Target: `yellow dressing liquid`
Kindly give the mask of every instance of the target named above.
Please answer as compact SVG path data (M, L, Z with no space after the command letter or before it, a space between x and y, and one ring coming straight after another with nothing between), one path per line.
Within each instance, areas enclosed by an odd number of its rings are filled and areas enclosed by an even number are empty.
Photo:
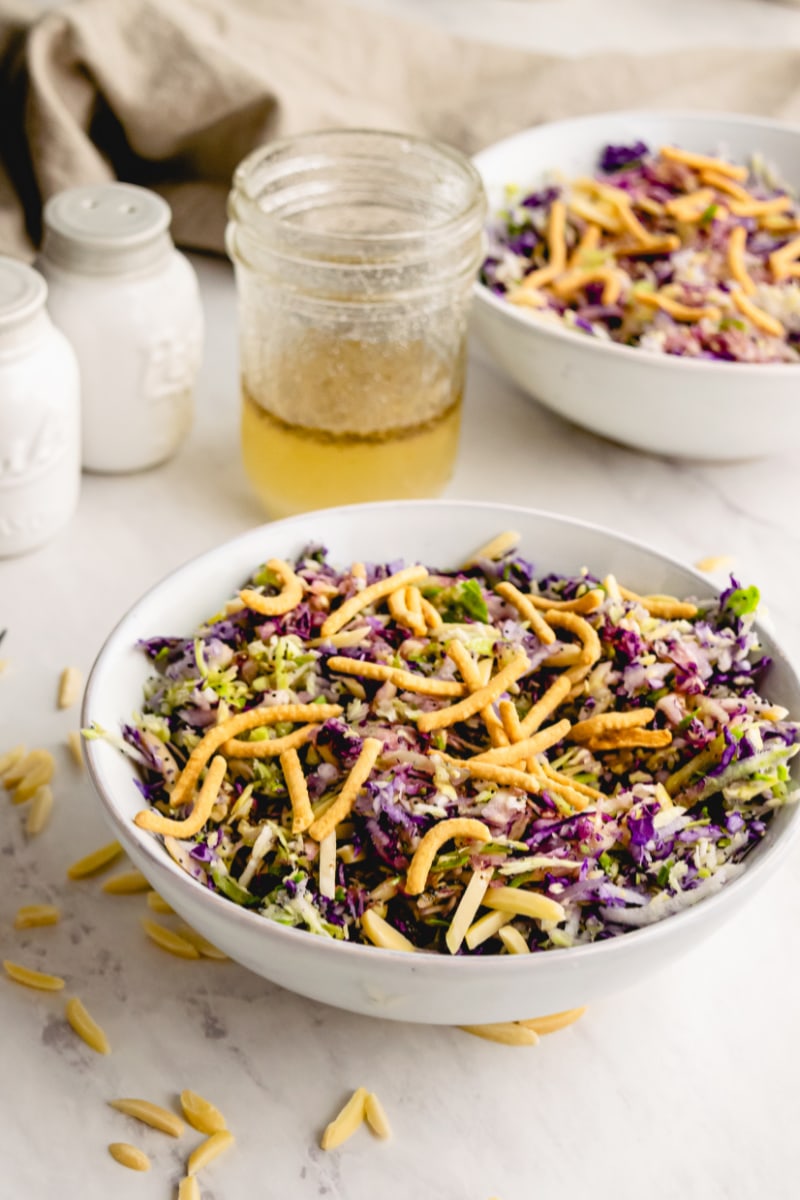
M242 387L242 451L246 473L268 512L275 517L344 503L438 495L450 477L458 446L463 385L463 356L447 365L429 347L418 342L404 345L333 338L329 335L305 342L298 354L276 357L257 382L257 395L247 380Z
M461 411L460 397L442 414L428 422L400 430L391 430L363 437L351 434L337 435L284 423L269 414L244 392L242 416L242 443L245 471L266 509L275 517L340 504L387 498L395 499L432 496L441 491L450 477L458 443Z

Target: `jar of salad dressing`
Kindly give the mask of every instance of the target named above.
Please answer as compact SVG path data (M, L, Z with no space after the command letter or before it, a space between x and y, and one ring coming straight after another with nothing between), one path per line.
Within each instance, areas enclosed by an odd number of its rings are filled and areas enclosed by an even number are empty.
M443 145L399 134L358 130L314 133L274 143L253 153L237 168L229 201L228 250L235 265L239 297L243 459L249 479L272 516L348 502L437 495L450 477L457 449L464 382L467 315L473 282L481 260L485 199L480 177L467 158Z

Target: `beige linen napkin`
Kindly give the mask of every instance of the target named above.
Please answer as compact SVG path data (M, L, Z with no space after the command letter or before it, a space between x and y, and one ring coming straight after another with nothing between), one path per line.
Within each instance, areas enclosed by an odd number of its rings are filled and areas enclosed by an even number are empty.
M41 202L63 187L117 177L158 189L173 206L175 238L185 246L221 251L226 197L234 165L253 147L276 136L317 127L364 125L387 127L431 135L471 151L517 129L562 116L623 107L693 107L758 113L800 119L800 54L795 51L717 51L635 56L610 54L570 60L470 42L416 23L350 7L342 0L74 0L29 22L20 8L0 7L0 252L30 255L39 236Z

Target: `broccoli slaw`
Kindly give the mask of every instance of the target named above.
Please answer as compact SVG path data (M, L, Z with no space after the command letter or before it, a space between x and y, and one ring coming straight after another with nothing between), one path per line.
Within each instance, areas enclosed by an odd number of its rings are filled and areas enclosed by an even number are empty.
M758 156L749 168L666 145L656 152L639 141L629 146L606 145L591 176L557 180L532 192L509 184L504 205L488 226L488 252L481 270L481 283L536 321L554 322L585 335L658 353L719 361L762 363L800 363L800 207L794 194Z
M333 566L323 548L310 546L290 564L262 565L226 608L188 636L154 637L140 644L153 666L140 710L115 738L137 763L136 783L148 805L144 828L199 818L193 786L219 772L206 817L191 836L164 836L170 855L201 884L268 919L328 937L411 950L475 955L563 948L611 938L693 905L737 875L779 806L797 800L787 765L800 745L800 727L758 692L768 664L753 624L759 593L732 580L720 597L689 602L630 593L611 577L541 575L512 548L496 550L459 570L405 569L402 563ZM305 789L309 815L302 821L296 788Z

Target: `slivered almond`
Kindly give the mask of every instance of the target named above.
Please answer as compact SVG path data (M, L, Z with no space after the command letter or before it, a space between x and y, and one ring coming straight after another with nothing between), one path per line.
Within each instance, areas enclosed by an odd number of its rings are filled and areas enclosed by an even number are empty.
M17 785L11 797L13 804L24 803L31 799L39 788L44 785L49 784L54 773L55 764L52 755L47 751L39 751L40 756L32 767L24 775Z
M0 755L0 778L4 778L6 774L12 772L25 758L27 754L26 748L22 743L16 746Z
M142 925L148 937L160 947L175 956L190 959L196 959L200 956L197 948L185 938L164 926L147 918L142 918Z
M476 565L482 560L496 560L503 557L516 548L520 540L520 533L509 530L498 534L468 557L462 564L462 569L466 570Z
M168 903L155 891L149 891L146 898L147 905L153 911L162 914L172 914L174 911Z
M197 949L202 957L217 961L228 961L228 956L196 930L188 926L182 926L179 932L182 937Z
M367 1123L375 1134L382 1139L387 1139L391 1137L391 1128L383 1106L375 1093L368 1093L365 1102L365 1115Z
M183 1113L188 1123L197 1130L208 1135L223 1131L227 1128L227 1123L223 1115L218 1108L209 1101L197 1093L185 1088L180 1094L180 1102Z
M144 1151L128 1143L117 1142L109 1144L108 1149L110 1154L119 1164L136 1171L145 1172L149 1170L151 1165L150 1160Z
M83 752L83 739L79 730L70 730L67 734L67 744L76 766L83 769L84 765Z
M483 901L484 906L501 912L530 917L534 919L561 922L567 917L562 905L542 894L521 888L500 887L490 889Z
M470 927L465 936L466 945L472 950L490 938L499 934L500 929L513 920L513 915L497 911L491 911L480 918Z
M319 841L319 853L318 874L320 895L328 899L334 899L336 888L337 847L336 830L334 829Z
M125 895L146 892L150 889L150 884L144 875L139 870L133 870L121 873L106 880L102 886L102 890L106 893L116 895Z
M3 773L3 783L6 790L14 789L22 780L30 772L40 763L46 761L52 757L47 750L39 748L34 749L24 754L24 747L18 747L9 753L16 755L14 761L7 766ZM22 755L15 754L18 749L23 749Z
M460 1027L463 1031L484 1039L510 1046L533 1045L538 1044L539 1036L532 1030L513 1022L501 1022L497 1023L478 1025L464 1025Z
M365 1118L367 1093L366 1088L360 1087L353 1094L331 1123L324 1130L320 1143L321 1148L326 1151L335 1149L351 1137L363 1123Z
M103 1055L111 1054L111 1048L106 1034L92 1017L80 999L72 996L67 1002L65 1011L67 1020L72 1028L85 1043L96 1052Z
M696 569L705 573L709 573L724 569L731 565L733 561L732 555L723 554L707 556L696 561L694 565Z
M59 709L66 709L73 706L80 698L83 687L83 675L78 668L70 666L63 669L60 677L57 703Z
M584 1006L537 1018L521 1020L517 1023L532 1030L541 1036L550 1034L568 1026L581 1018L588 1009Z
M474 871L462 895L445 936L446 945L451 954L456 954L462 943L467 932L477 913L493 875L493 868L489 867Z
M181 1137L185 1129L184 1123L178 1116L166 1109L147 1100L131 1098L121 1098L107 1102L109 1106L122 1113L175 1138Z
M379 915L373 908L365 910L360 920L362 930L373 944L381 948L407 952L415 952L416 948L412 942Z
M124 852L122 847L117 841L113 841L85 856L74 863L67 870L68 879L76 880L88 877L106 869Z
M19 930L56 924L60 919L60 911L56 906L44 904L21 906L17 911L14 922L14 928Z
M525 954L530 953L530 948L521 933L520 933L513 925L509 924L500 928L499 933L500 938L508 952L511 954Z
M64 988L66 982L61 977L35 970L9 960L3 960L2 966L9 978L22 985L36 990L51 991L57 991Z
M38 787L29 805L25 826L25 831L28 837L38 836L44 830L48 823L52 814L54 799L52 789L46 784Z
M226 1128L212 1134L191 1153L187 1162L187 1175L192 1176L202 1169L235 1144L235 1138Z

